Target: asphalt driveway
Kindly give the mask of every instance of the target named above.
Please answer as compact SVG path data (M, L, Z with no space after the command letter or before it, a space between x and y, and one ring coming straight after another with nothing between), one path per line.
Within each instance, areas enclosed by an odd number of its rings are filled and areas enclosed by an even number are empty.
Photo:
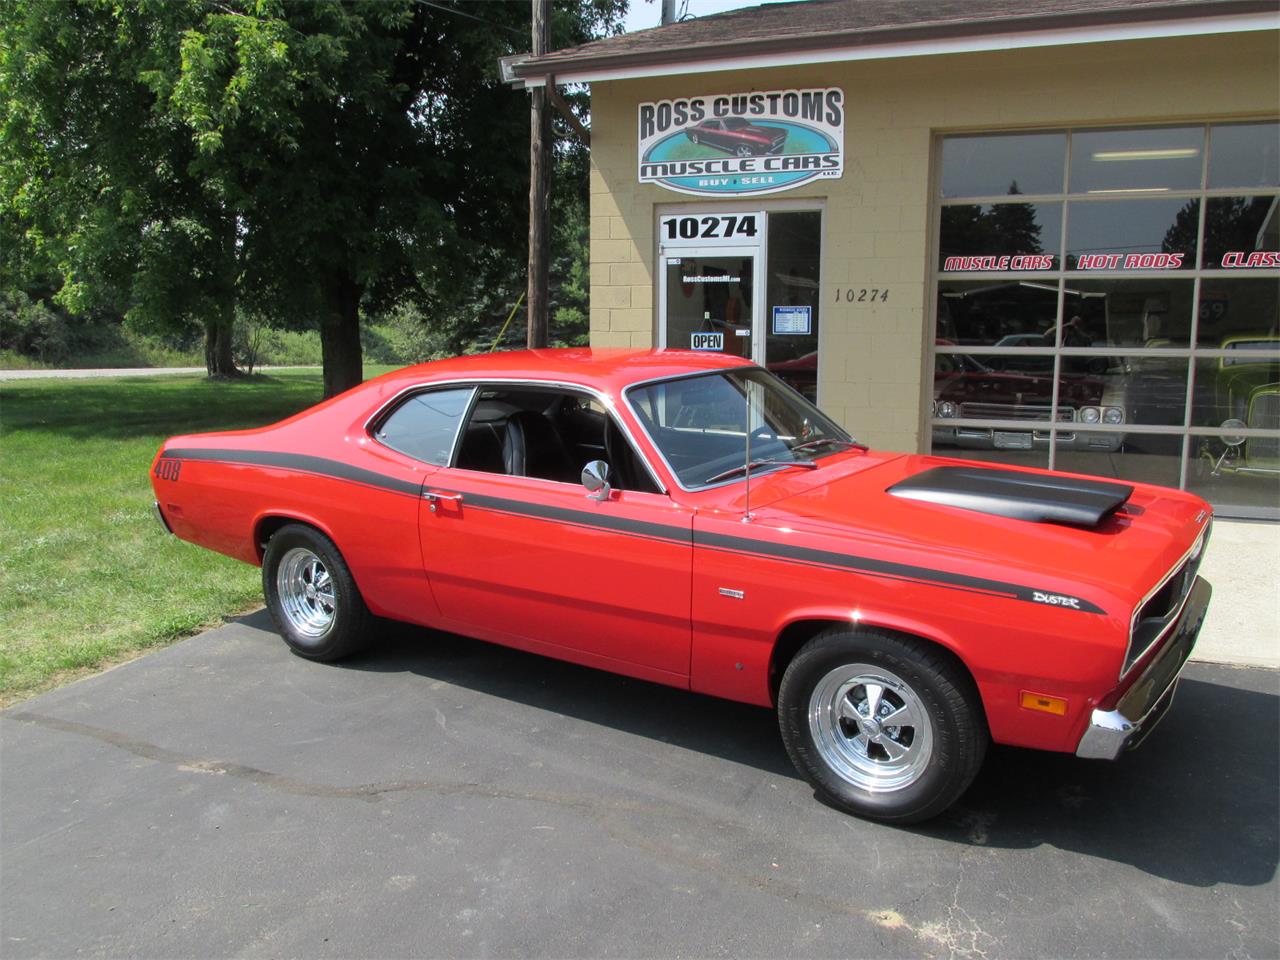
M1192 664L1170 717L1144 747L1117 765L997 748L962 804L926 828L896 829L855 820L818 803L790 768L769 713L451 637L406 629L390 632L372 652L341 666L316 665L291 656L261 613L0 713L0 955L33 956L1031 956L1276 957L1280 952L1276 873L1280 849L1280 673Z

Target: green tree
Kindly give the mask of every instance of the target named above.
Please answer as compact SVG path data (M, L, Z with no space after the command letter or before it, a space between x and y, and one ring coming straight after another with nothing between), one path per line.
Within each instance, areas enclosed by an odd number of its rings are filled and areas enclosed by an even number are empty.
M195 145L189 133L160 105L143 79L168 57L177 56L184 9L160 4L126 13L98 3L13 2L0 20L0 233L8 290L35 285L51 275L59 279L55 300L70 311L82 313L97 309L126 314L135 324L168 330L192 322L204 325L209 373L232 373L230 328L236 276L235 221L221 182L199 175Z
M328 395L361 380L360 315L409 300L431 317L486 301L523 260L527 211L527 99L499 82L496 58L528 47L529 4L523 0L477 4L362 0L285 3L280 0L196 0L62 3L20 0L5 19L6 53L0 67L6 127L22 137L24 148L0 159L7 185L18 187L15 209L33 257L51 257L68 281L61 297L128 297L131 318L158 323L180 312L229 331L237 297L276 322L319 325ZM587 0L554 8L552 45L569 46L616 27L626 0ZM111 91L111 117L90 117L103 99L92 85ZM27 81L32 63L47 64L39 84ZM59 73L83 80L79 88L59 84ZM71 113L85 129L66 137ZM89 226L78 225L76 211L90 211ZM99 150L120 162L98 162Z
M1043 252L1041 238L1042 228L1037 219L1035 205L1028 203L1003 203L993 204L988 215L990 222L990 234L1000 249L991 251L1002 254L1035 254ZM1018 195L1022 193L1014 180L1008 190L1008 195Z

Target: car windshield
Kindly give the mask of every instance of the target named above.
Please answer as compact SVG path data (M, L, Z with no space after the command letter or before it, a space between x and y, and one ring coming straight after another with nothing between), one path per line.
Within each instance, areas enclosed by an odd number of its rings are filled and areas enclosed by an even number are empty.
M747 120L739 118L727 118L723 121L725 129L731 130L744 129L750 125Z
M627 391L628 402L682 486L688 489L741 479L748 471L748 438L751 472L785 469L789 464L811 465L816 459L857 445L849 435L796 391L762 369L745 369L693 376L634 387Z

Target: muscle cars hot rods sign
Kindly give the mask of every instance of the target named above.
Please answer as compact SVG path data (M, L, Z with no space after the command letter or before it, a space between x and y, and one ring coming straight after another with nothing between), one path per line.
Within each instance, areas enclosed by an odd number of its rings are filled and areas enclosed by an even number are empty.
M691 97L640 104L638 114L639 182L658 184L681 193L716 196L758 195L792 189L817 178L840 178L843 168L843 91L837 87L820 89L767 91Z

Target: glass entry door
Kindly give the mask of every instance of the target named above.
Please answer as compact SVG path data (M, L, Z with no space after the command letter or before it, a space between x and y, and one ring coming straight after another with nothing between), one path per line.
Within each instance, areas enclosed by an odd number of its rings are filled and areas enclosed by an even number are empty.
M713 212L680 212L658 216L658 345L674 349L709 350L746 358L765 367L813 401L817 401L822 213L817 210L744 211L721 207Z
M759 297L758 247L716 247L712 248L688 248L666 253L662 256L661 311L661 345L665 347L720 352L760 362L763 349Z

